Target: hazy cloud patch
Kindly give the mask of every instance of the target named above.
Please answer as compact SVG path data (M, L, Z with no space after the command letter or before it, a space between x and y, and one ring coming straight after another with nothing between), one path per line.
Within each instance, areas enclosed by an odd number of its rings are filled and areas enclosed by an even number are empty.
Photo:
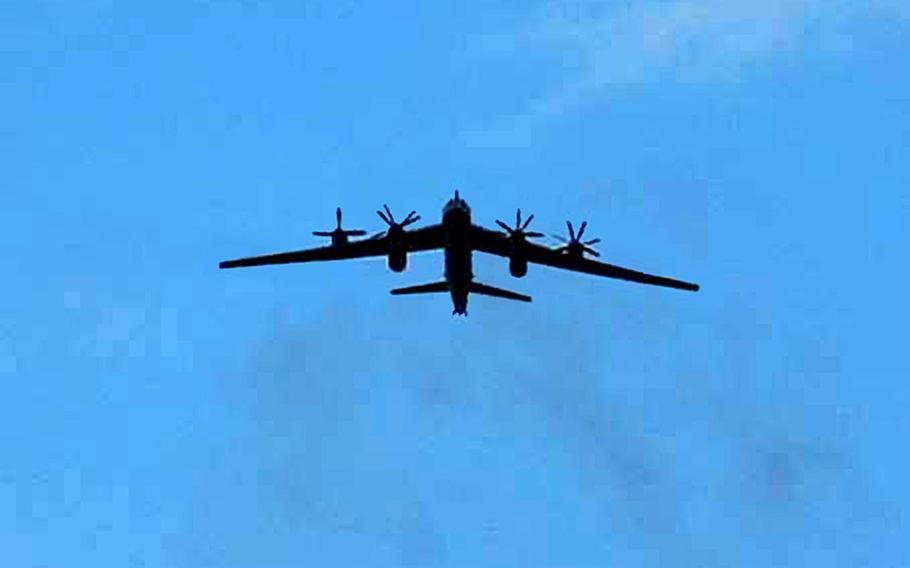
M862 38L861 23L900 22L903 26L910 17L908 4L889 0L862 3L816 0L771 0L756 2L749 0L688 0L609 3L585 0L550 2L518 28L475 38L471 52L480 57L521 58L531 54L549 53L558 55L565 65L558 85L531 98L524 110L466 131L462 139L469 147L515 147L528 145L536 130L551 120L584 105L642 85L668 83L734 82L754 67L766 65L806 49L849 53Z
M716 319L716 338L732 341L716 348L719 361L692 360L688 350L664 337L653 337L655 348L668 351L644 370L622 360L620 329L611 329L608 316L579 322L489 306L479 318L456 321L438 336L419 337L345 307L333 307L312 323L280 323L256 350L246 393L254 398L247 466L255 473L247 487L261 514L252 533L244 537L246 555L258 545L291 552L302 537L327 539L353 549L391 546L397 562L418 567L457 563L465 545L508 555L527 522L554 532L565 515L596 519L587 529L600 532L617 559L631 557L646 564L673 557L683 565L724 566L752 558L768 561L847 557L865 562L895 543L895 519L886 506L871 497L841 413L800 400L800 388L768 380L770 374L790 375L795 382L832 369L830 360L815 357L818 347L807 345L804 360L792 353L777 360L766 344L778 342L742 301L730 303ZM538 472L576 481L553 489L567 501L556 512L523 500L536 486ZM559 547L557 541L526 544L543 557ZM659 335L668 313L654 313L654 333ZM228 545L224 555L237 558L241 551ZM723 539L706 526L725 529Z

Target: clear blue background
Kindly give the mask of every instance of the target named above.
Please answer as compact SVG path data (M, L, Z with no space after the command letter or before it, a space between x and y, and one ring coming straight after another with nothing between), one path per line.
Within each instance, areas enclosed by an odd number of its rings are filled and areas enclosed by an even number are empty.
M250 1L7 0L0 11L0 161L3 173L0 215L0 418L0 545L5 566L285 567L290 566L905 566L909 563L906 353L910 131L910 11L899 2L735 1L406 3ZM439 254L416 255L404 275L388 273L382 260L218 272L218 260L319 244L308 232L331 227L339 204L350 228L381 229L374 210L386 201L399 216L414 208L430 223L456 187L471 204L478 223L511 218L517 205L536 214L534 229L561 233L565 219L588 219L606 260L699 283L704 289L693 294L534 268L524 280L511 280L503 259L476 258L477 279L534 295L531 306L473 297L467 319L452 318L447 296L392 298L388 288L438 279L442 268Z

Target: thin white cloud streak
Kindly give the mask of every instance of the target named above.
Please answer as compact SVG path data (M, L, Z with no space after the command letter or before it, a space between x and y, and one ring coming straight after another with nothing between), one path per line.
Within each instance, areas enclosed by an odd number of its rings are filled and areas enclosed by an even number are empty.
M532 53L560 53L568 67L558 86L530 101L525 111L509 117L497 126L472 132L466 138L470 145L489 146L511 141L511 145L530 143L531 132L545 121L597 99L619 88L670 81L694 83L738 80L745 69L774 62L790 54L811 51L843 52L852 50L857 38L857 25L865 21L910 19L910 5L892 0L855 3L838 0L687 0L679 1L651 1L618 6L614 3L579 1L553 3L514 31L480 39L475 44L483 53L520 57Z

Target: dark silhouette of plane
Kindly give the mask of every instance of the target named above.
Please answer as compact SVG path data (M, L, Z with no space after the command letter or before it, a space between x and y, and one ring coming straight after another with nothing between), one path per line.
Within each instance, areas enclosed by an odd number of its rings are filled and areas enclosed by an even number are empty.
M330 236L333 242L327 246L297 251L243 258L221 262L219 268L229 268L357 258L386 255L389 269L396 272L405 271L409 253L443 249L445 256L444 280L436 282L390 290L393 295L432 293L450 293L453 305L453 314L467 315L468 294L472 293L519 301L530 302L529 296L473 281L472 254L477 251L508 258L510 274L519 278L526 275L529 262L568 270L641 283L697 292L699 285L644 273L586 258L585 254L600 255L589 246L598 243L600 239L582 240L587 225L584 221L576 232L572 224L567 222L569 238L555 237L566 243L556 249L530 242L529 238L542 237L541 233L526 231L534 215L522 222L520 209L516 212L515 227L496 219L503 233L472 224L470 206L456 193L443 207L441 223L411 230L405 228L421 219L413 210L401 221L396 221L388 206L377 213L388 226L387 230L361 240L349 241L349 237L366 235L365 231L341 229L341 208L336 211L337 226L333 231L313 232L318 236Z

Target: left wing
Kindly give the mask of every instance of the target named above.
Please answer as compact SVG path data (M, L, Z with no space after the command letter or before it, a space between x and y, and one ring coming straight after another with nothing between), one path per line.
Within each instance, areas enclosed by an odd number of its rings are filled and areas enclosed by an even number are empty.
M385 256L391 252L392 246L388 235L382 237L361 240L338 245L332 245L296 251L249 257L219 262L219 268L228 268L243 267L349 259L376 256ZM430 226L404 232L400 237L402 249L406 252L416 252L436 249L444 247L444 237L441 225Z
M640 283L691 291L699 291L699 285L665 277L653 275L582 257L570 256L554 249L526 241L523 241L521 252L528 262L579 272ZM472 247L476 250L508 258L512 251L512 243L508 237L498 232L474 225L472 229Z

